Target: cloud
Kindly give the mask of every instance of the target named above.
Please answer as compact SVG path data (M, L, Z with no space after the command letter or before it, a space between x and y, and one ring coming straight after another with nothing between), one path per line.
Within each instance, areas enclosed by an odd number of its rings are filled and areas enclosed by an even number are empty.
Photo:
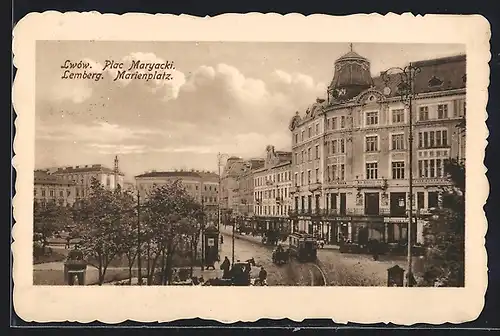
M220 64L214 67L201 66L188 77L185 85L181 87L177 99L168 102L165 107L165 116L168 120L168 125L165 124L165 131L173 141L177 138L179 147L184 147L186 142L198 140L203 143L199 147L189 148L194 152L210 152L215 153L222 150L234 153L261 153L268 144L284 147L290 147L290 136L287 127L290 119L297 110L305 108L325 93L324 84L315 82L312 77L296 73L290 74L280 70L275 71L267 83L263 80L246 76L236 68L226 64ZM168 148L176 147L170 143Z
M52 99L59 102L69 100L76 104L82 103L86 100L91 97L93 91L91 87L86 84L86 83L78 81L74 81L70 84L61 81L58 84L54 85L51 90L50 95Z
M94 88L92 97L78 108L64 108L64 119L59 113L59 107L44 115L44 122L37 126L37 140L61 141L82 142L83 150L97 154L130 154L141 155L141 161L159 162L163 165L185 164L200 167L204 161L220 152L247 157L263 156L266 145L273 145L280 150L290 150L291 140L288 124L295 111L303 109L325 94L324 85L307 75L276 70L259 78L247 75L235 67L224 63L213 66L201 65L174 86L155 82L145 85L141 80L117 84L108 79ZM154 60L154 54L145 54L143 59ZM130 54L130 59L141 58L141 53ZM137 169L141 162L136 162L133 169Z
M100 141L105 144L110 143L118 143L132 139L140 139L149 136L158 132L153 130L140 128L130 128L101 121L97 121L90 124L77 124L69 122L67 123L55 125L47 125L41 122L37 126L37 138L47 140L62 140L76 142L91 142Z
M146 145L134 145L112 144L93 143L86 145L90 148L97 151L97 153L105 155L110 154L139 154L144 153L146 149Z

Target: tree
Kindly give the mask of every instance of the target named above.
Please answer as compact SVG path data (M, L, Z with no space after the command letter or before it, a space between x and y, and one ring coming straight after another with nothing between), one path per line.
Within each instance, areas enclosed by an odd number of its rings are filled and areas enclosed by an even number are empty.
M145 221L147 224L146 234L147 244L148 284L152 284L154 274L160 260L161 278L162 285L171 282L171 275L173 256L179 249L180 247L189 246L189 239L198 231L197 220L202 207L188 194L179 181L174 182L159 186L153 189L148 196L145 206Z
M54 202L48 202L45 206L35 202L34 207L34 242L38 242L41 246L41 254L45 253L46 247L48 244L48 238L52 237L55 232L61 229L71 221L71 214L66 207L58 205Z
M448 161L445 165L445 171L453 186L443 189L442 208L433 210L433 215L425 231L426 236L427 252L427 259L425 270L424 279L427 285L431 284L438 283L442 286L451 287L464 287L465 241L465 164L456 159Z
M129 275L129 284L131 284L133 275L132 270L134 264L137 258L138 251L137 246L137 208L135 204L133 194L127 191L122 192L119 186L115 192L115 197L117 197L122 210L122 214L120 222L120 233L121 237L117 240L119 252L119 254L125 255L127 260Z
M122 224L128 215L120 197L120 191L114 192L104 189L100 182L92 178L90 198L82 205L83 222L80 236L82 249L86 255L89 263L98 269L99 279L99 285L103 284L106 271L110 263L117 255L123 251L123 240L127 238L122 231Z

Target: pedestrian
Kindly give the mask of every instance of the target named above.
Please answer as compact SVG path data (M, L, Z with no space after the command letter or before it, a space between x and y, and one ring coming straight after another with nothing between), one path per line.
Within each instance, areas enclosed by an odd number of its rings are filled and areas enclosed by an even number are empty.
M71 239L69 235L66 239L66 248L69 249L70 249L70 241Z
M262 265L260 272L259 273L259 282L261 286L264 286L266 282L267 276L267 272Z
M221 235L220 238L220 243L223 244L224 242L223 235Z
M379 259L379 244L378 240L373 240L371 248L372 248L373 257L374 261L378 261Z
M229 276L229 270L231 265L229 260L227 256L226 256L223 262L220 267L223 271L223 275L222 277L223 279L227 279Z

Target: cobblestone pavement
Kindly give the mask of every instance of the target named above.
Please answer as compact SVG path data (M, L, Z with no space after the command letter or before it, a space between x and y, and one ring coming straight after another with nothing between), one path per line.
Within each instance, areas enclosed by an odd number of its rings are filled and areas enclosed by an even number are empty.
M335 286L387 286L387 269L397 264L404 268L406 262L404 257L391 257L390 259L384 256L380 256L380 260L374 261L371 255L355 254L342 254L338 251L326 250L319 250L318 255L319 263L326 274L329 284Z
M397 257L380 256L379 261L374 261L371 255L361 254L349 254L341 253L335 249L320 249L318 252L318 264L325 273L329 286L387 286L387 269L397 264L403 268L406 268L406 260L405 256ZM270 267L273 271L277 270L276 281L282 285L311 285L310 275L311 265L292 261L290 266L289 264L279 267L271 263ZM260 243L261 237L236 235L236 249L245 242L253 245L252 249L258 251L256 261L261 259L267 252L260 252L268 250L269 260L272 248L264 246ZM221 232L225 233L225 241L230 249L231 243L231 228L221 228ZM418 262L416 257L414 263Z

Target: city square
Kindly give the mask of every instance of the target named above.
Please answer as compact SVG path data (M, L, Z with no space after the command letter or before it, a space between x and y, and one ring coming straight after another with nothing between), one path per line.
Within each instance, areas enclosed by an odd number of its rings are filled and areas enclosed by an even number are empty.
M409 46L394 47L365 44L340 43L330 47L306 45L296 47L300 55L308 55L308 50L320 50L327 61L301 65L322 78L276 70L280 62L294 66L288 45L276 44L276 64L269 65L275 82L246 78L238 69L218 60L217 66L201 65L196 70L176 69L173 63L152 53L133 53L122 62L169 65L172 78L167 84L158 79L147 84L126 80L119 84L111 84L117 70L104 65L103 80L82 89L79 96L62 105L69 97L57 97L57 108L40 97L40 114L37 124L37 168L34 173L34 285L121 285L290 286L383 286L464 287L466 60L465 52L456 46ZM198 44L181 48L203 51L220 48L236 62L245 53L224 45ZM102 92L90 105L101 118L84 127L80 110L98 89ZM258 61L250 56L240 63L255 77L258 70L248 70ZM73 120L66 127L76 126L71 134L58 124L65 118ZM117 95L104 85L121 85L124 91ZM165 121L147 109L168 111ZM87 63L95 70L103 66L91 59ZM152 71L145 67L136 70L145 74ZM266 106L274 106L264 113L257 113ZM50 57L49 42L43 51ZM154 128L162 122L165 130ZM74 104L75 112L65 110ZM252 46L237 46L248 51Z

